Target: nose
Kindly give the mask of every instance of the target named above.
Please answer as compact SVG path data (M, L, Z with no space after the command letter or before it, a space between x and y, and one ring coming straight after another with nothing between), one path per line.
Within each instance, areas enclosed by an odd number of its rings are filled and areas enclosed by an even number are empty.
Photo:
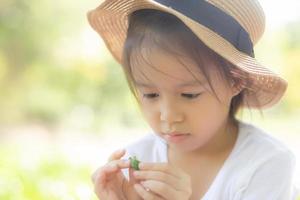
M172 99L164 99L161 104L160 107L160 119L164 124L169 126L170 130L171 129L171 125L174 123L182 122L184 119L183 114L180 110L180 106Z

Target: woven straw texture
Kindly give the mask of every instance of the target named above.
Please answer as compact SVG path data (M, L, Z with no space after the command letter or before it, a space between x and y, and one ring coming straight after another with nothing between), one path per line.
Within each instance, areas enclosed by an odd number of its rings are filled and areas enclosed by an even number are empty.
M88 12L87 16L89 22L92 27L100 36L108 49L117 61L122 64L123 47L125 42L128 25L128 15L136 10L147 8L157 9L175 15L193 31L198 37L203 42L210 48L223 57L235 65L239 70L232 72L235 77L242 78L246 76L248 80L244 86L246 102L249 107L254 108L268 108L276 104L281 99L287 88L287 81L274 72L260 64L256 59L236 49L233 45L216 33L206 27L178 12L170 7L166 7L154 1L148 0L106 0L96 8ZM265 26L265 17L262 8L256 0L206 0L220 9L235 18L248 33L253 44L257 43L264 32ZM259 102L255 101L256 98Z

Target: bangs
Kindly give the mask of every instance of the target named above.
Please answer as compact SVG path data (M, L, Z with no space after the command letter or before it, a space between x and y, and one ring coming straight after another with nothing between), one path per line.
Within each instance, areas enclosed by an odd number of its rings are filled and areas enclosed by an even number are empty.
M122 57L122 67L128 84L131 91L139 103L137 94L138 93L133 75L133 70L140 73L147 81L154 83L148 75L143 72L140 66L146 65L161 73L165 73L152 64L150 57L155 48L161 50L165 53L170 55L183 66L197 81L202 82L195 77L195 72L190 70L182 60L181 58L186 58L190 59L195 63L201 74L208 83L210 91L212 91L217 99L221 101L212 82L212 77L218 76L220 80L229 86L233 82L238 82L239 80L233 76L230 70L233 69L238 69L234 65L219 55L208 47L179 19L175 16L171 14L157 10L151 9L142 9L134 12L129 15L129 22ZM234 119L234 116L243 103L245 94L245 90L242 90L239 94L232 99L230 111L230 117ZM165 75L171 76L169 73Z
M217 70L215 66L220 65L214 58L214 53L207 47L183 24L178 28L176 28L176 34L174 34L174 30L170 31L153 29L148 28L148 26L143 30L139 29L139 32L132 32L130 38L127 38L125 45L124 64L130 72L128 79L130 80L132 88L136 92L136 85L134 84L135 80L133 71L138 72L146 80L153 84L152 78L146 75L139 66L143 66L147 65L156 71L168 76L171 77L173 75L167 74L160 69L154 66L150 58L151 53L156 49L160 49L165 53L171 56L180 64L201 84L202 81L199 80L195 74L195 72L190 70L190 69L182 59L187 58L193 61L197 66L198 72L204 77L205 81L209 83L209 88L205 88L208 92L213 92L216 97L220 100L214 89L214 86L211 80L211 73L212 71L218 75L222 80L226 80L220 70ZM208 63L213 63L213 66Z
M130 65L129 66L131 71L137 72L146 79L150 82L152 82L150 77L148 77L146 73L144 73L141 66L146 66L150 67L157 72L173 78L179 79L165 72L158 67L153 64L150 57L157 49L162 50L162 53L170 55L171 57L179 63L193 76L196 81L197 77L194 72L190 70L188 66L180 59L189 57L191 60L190 56L186 56L183 52L185 51L175 47L176 45L176 40L170 40L170 37L164 37L158 38L153 36L153 34L150 34L142 39L136 41L132 47L131 55L130 53L129 58ZM197 69L200 74L202 71ZM199 81L200 84L200 80Z

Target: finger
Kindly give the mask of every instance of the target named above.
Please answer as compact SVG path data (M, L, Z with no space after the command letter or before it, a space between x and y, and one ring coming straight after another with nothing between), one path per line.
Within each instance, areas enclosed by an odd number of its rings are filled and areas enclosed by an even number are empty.
M141 182L142 186L146 188L149 188L151 192L155 193L155 194L160 196L164 198L165 199L176 199L178 198L178 194L180 194L180 191L178 191L166 184L166 183L158 181L152 180L149 180Z
M134 169L130 167L129 170L129 183L133 185L133 184L138 183L138 179L135 179L137 178L133 175L136 170L134 170Z
M118 150L114 152L109 156L108 161L118 160L119 159L125 154L126 150L125 149L122 149Z
M129 160L125 160L121 159L122 160L115 160L111 161L106 164L107 165L114 166L115 164L117 168L120 169L129 168L130 166L130 162Z
M93 175L92 180L95 185L100 185L98 184L102 185L105 184L105 183L111 174L116 172L118 168L117 169L117 165L113 164L111 165L106 165L98 169Z
M136 184L135 183L134 188L138 194L139 195L143 198L141 199L148 200L164 200L164 199L157 195L153 193L149 190L145 190L147 189L145 188L141 185L140 184Z
M94 172L93 173L91 177L91 179L93 183L94 185L95 183L100 170L100 168L99 168Z
M136 180L154 180L166 183L172 187L177 190L182 190L182 188L185 188L187 184L186 181L185 181L181 179L179 180L178 178L164 172L158 171L136 171L132 173Z
M139 166L140 170L146 170L157 171L161 171L169 174L175 177L182 179L184 176L184 178L188 178L185 172L177 167L168 163L148 163L142 162L144 163L140 163Z
M97 178L100 177L104 178L102 179L104 180L108 178L111 174L114 174L119 171L119 169L129 168L130 166L130 162L127 160L115 160L106 164L98 169L93 173L92 178L93 183L95 183Z

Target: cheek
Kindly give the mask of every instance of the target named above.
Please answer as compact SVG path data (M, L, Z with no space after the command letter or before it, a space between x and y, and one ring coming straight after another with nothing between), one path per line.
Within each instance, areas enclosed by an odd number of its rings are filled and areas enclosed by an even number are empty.
M227 117L228 113L229 110L227 106L222 103L221 103L214 97L209 97L204 100L200 102L197 106L190 110L189 121L192 123L190 124L196 132L200 132L205 133L214 131L215 128L222 124Z
M155 130L159 130L159 126L160 120L159 112L155 111L153 105L145 104L146 103L141 103L141 107L140 108L144 118L151 127Z
M222 104L223 107L229 107L232 99L233 97L232 91L227 87L225 85L222 87L218 87L216 91L221 102L217 102L220 104Z

